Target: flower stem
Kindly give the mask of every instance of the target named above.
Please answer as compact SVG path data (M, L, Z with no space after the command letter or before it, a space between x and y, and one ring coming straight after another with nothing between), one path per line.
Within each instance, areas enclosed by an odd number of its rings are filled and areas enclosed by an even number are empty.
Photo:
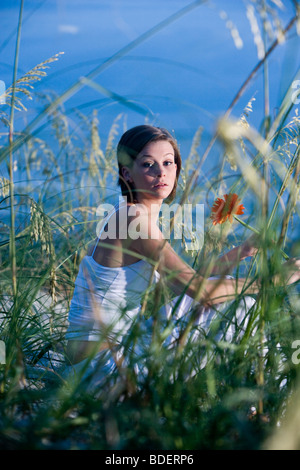
M254 233L258 234L260 233L259 230L258 230L251 226L246 223L238 217L235 215L232 216L242 225L246 228L254 232ZM289 257L281 248L280 251L283 257L287 260L289 259Z

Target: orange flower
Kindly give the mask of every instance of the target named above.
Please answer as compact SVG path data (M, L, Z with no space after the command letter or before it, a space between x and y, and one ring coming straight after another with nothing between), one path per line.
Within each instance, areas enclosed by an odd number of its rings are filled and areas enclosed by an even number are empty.
M239 204L240 200L237 194L230 194L229 195L225 194L224 199L218 198L215 201L212 208L212 213L210 218L213 220L213 225L220 224L224 223L228 218L232 223L234 214L240 215L244 213L244 206L241 204Z

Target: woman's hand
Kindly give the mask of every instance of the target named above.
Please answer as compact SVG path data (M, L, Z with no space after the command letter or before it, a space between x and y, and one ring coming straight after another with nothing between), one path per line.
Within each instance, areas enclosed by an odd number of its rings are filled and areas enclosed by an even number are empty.
M238 265L240 261L250 256L254 256L258 251L259 247L259 239L257 234L255 234L250 237L242 244L232 249L219 258L216 264L211 271L211 275L223 275L231 273L234 268Z
M281 275L281 280L283 277L285 281L287 285L293 284L294 283L300 280L300 259L294 258L292 258L283 264L283 271Z

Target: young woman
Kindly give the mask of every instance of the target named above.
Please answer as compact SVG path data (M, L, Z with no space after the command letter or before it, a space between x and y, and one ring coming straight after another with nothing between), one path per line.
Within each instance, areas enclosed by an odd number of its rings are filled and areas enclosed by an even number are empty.
M111 353L112 348L116 348L140 312L145 292L163 279L175 298L161 307L166 315L175 315L184 319L193 308L197 310L200 323L208 325L215 306L234 300L238 294L255 294L260 287L254 282L246 288L244 279L237 280L224 275L240 260L255 254L257 250L251 239L221 258L211 274L219 274L218 278L202 276L188 265L178 256L164 236L158 225L159 212L162 204L173 200L181 167L181 156L176 142L169 132L163 129L147 125L141 125L128 130L122 137L118 145L117 152L119 168L119 181L124 201L116 206L105 220L98 237L90 253L83 258L76 281L69 314L69 327L67 333L67 355L71 364L82 364L91 352L100 351L93 361L93 366L101 364L104 375L115 366ZM299 279L299 261L293 263L290 283ZM246 309L253 305L254 299L246 296ZM245 310L240 308L240 316L245 315Z

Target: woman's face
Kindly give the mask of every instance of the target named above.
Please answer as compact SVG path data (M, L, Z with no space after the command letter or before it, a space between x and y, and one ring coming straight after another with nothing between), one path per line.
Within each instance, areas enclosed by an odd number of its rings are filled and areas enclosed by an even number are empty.
M160 140L159 141L151 142L146 145L138 155L131 168L127 167L123 167L123 177L133 184L136 190L136 195L139 202L146 199L153 199L157 202L167 198L172 191L176 180L176 176L177 166L175 162L174 148L168 141Z

